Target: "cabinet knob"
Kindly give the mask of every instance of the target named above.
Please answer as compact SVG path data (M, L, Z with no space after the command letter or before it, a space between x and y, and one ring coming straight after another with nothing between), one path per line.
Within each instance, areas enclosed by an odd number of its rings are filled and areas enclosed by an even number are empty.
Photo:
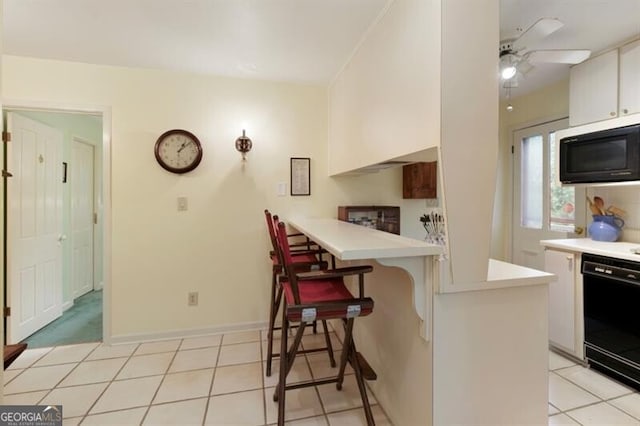
M584 228L579 226L576 226L574 230L574 233L577 235L582 235L584 232Z
M615 112L610 112L610 116L614 117L616 114Z
M628 109L624 109L621 111L625 114L628 114Z

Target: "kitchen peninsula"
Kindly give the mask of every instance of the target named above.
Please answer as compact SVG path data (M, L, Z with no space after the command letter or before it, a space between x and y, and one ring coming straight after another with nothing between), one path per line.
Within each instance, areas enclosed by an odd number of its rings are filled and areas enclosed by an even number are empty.
M294 217L288 224L317 242L339 260L353 265L372 264L375 270L365 276L365 293L374 300L376 307L374 314L361 319L357 325L356 344L378 375L378 380L369 383L377 400L398 424L448 424L462 420L460 424L474 424L469 415L485 424L499 416L505 424L523 419L534 419L530 424L546 420L547 328L547 285L554 275L491 259L487 266L487 279L481 283L462 284L449 282L447 273L449 264L445 247L368 228L335 219ZM489 389L510 389L514 400L498 414L477 397L472 408L463 411L456 408L472 392L476 395L492 395L485 391ZM469 370L474 370L474 380L469 380ZM342 327L333 324L340 336ZM527 387L518 386L524 382L529 383Z

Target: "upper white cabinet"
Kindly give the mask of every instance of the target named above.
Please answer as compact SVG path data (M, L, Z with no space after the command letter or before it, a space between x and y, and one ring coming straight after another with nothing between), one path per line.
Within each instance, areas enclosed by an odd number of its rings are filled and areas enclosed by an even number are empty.
M620 48L620 69L619 92L619 109L620 115L626 115L640 112L640 40L625 45Z
M570 71L570 127L624 116L640 112L640 39L572 67Z
M572 67L570 71L570 127L617 117L618 113L618 50L613 50Z

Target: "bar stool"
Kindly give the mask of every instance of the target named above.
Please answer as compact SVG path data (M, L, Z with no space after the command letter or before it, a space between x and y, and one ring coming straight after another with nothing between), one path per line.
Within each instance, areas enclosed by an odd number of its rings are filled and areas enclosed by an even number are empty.
M273 335L275 330L281 330L281 327L276 327L275 322L282 300L283 288L281 283L288 279L283 266L276 230L279 222L277 214L273 218L269 210L264 210L273 249L270 253L272 264L272 278L267 349L266 376L271 376L273 357L279 357L280 353L273 353ZM288 246L299 249L291 252L296 271L301 272L310 271L314 269L322 270L328 267L327 262L322 259L322 254L327 252L308 239L301 243L293 243ZM336 366L326 321L321 321L325 337L326 347L307 349L304 353L327 351L329 356L330 363L332 367ZM284 233L286 239L301 236L304 234L288 234ZM314 335L317 331L317 325L315 321L308 325L313 327Z
M335 383L338 390L342 389L346 365L348 361L354 370L368 426L375 425L366 391L363 359L356 349L352 334L355 317L370 315L374 304L372 299L364 296L364 274L374 270L370 265L301 273L296 270L283 223L279 223L277 237L288 279L281 284L285 293L282 317L282 335L281 339L279 381L274 394L274 400L278 402L278 426L283 426L285 419L285 394L288 390L331 383ZM286 378L295 361L302 338L305 325L316 320L341 319L345 328L344 344L337 377L287 385ZM344 285L344 276L358 275L359 297L355 298ZM291 323L300 323L290 346L288 348L288 333Z

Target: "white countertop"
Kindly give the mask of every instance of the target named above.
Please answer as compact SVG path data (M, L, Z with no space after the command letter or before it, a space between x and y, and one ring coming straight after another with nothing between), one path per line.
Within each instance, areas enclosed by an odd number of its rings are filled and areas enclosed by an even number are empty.
M453 293L473 291L480 291L516 287L521 287L535 285L545 285L557 279L555 275L550 273L529 268L495 259L489 259L488 266L487 280L477 283L459 283L452 285L446 285L441 281L439 291L441 293Z
M578 238L574 239L567 239L545 240L540 241L540 245L550 248L582 253L589 253L599 255L640 262L640 255L632 253L631 249L635 249L640 248L640 243L618 242L604 242L591 240L590 238Z
M547 283L554 278L554 274L549 273L506 262L494 259L489 259L488 277L487 280L488 287L494 288L511 286L537 284Z
M340 260L379 259L439 255L443 253L443 249L440 245L429 244L423 241L408 238L334 219L304 219L292 219L289 224L312 239Z

